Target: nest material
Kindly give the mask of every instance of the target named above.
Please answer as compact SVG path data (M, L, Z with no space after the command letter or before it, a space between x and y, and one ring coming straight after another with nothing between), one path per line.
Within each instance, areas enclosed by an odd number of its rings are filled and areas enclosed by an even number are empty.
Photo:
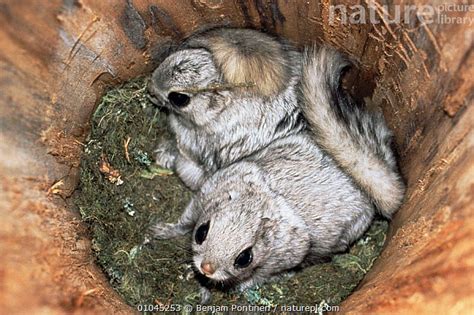
M159 304L196 304L199 299L199 288L191 266L192 257L188 237L173 240L148 242L150 238L147 231L153 222L160 220L171 222L176 221L192 195L172 172L156 167L153 162L153 150L163 137L168 137L169 133L165 126L165 116L147 98L145 78L138 78L111 90L104 95L92 118L90 135L86 144L82 162L80 189L75 201L83 218L89 225L96 259L108 277L111 284L130 305L154 303ZM244 292L215 292L213 303L217 305L242 304L270 305L287 304L301 304L312 305L323 302L334 305L338 304L352 292L378 256L384 243L388 223L379 219L374 222L362 238L354 244L348 252L335 256L332 261L305 269L291 277L283 277L281 281L264 285Z

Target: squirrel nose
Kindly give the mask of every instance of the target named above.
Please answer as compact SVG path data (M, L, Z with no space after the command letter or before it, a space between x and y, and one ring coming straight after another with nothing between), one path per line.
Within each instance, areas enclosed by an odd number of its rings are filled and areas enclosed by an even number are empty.
M215 271L215 270L214 266L210 263L206 262L202 262L201 264L201 268L204 274L209 276L213 274Z

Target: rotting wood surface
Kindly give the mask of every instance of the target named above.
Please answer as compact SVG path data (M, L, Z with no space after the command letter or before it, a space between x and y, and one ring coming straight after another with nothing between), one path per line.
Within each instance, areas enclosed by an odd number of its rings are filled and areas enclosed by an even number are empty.
M342 306L343 311L358 313L435 313L456 314L467 313L474 308L473 262L474 257L473 230L473 151L472 62L473 33L468 24L390 24L383 20L377 25L343 25L338 18L330 25L330 1L222 1L216 0L158 1L131 0L114 2L83 0L26 1L0 1L0 183L0 245L2 250L0 268L0 308L3 312L43 310L50 313L111 311L128 313L133 311L122 303L92 262L87 232L72 211L68 211L68 196L75 187L82 142L88 130L88 118L105 86L151 71L181 39L198 29L222 25L256 28L285 37L301 46L315 41L329 43L351 55L359 64L359 70L352 73L349 82L358 98L371 97L373 106L381 108L395 134L402 172L408 183L406 202L394 219L386 249L359 289ZM472 17L473 12L455 12L458 17ZM379 5L374 12L382 17L385 7ZM64 193L49 194L51 187ZM353 5L352 1L342 1L337 4Z

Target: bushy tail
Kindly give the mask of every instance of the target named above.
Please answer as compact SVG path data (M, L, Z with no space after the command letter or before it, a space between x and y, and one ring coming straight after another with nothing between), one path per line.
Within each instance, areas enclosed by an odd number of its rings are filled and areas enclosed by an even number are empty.
M329 47L322 46L312 48L306 51L304 56L301 88L302 94L302 108L316 141L338 164L370 197L382 215L389 217L398 209L404 196L405 187L398 172L395 158L391 146L391 134L380 114L372 114L358 107L347 93L342 89L341 76L343 72L351 63L341 54Z

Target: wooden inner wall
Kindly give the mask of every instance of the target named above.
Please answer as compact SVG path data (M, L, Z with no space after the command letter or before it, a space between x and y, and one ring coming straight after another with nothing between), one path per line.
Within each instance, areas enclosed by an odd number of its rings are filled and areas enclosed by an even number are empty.
M151 71L175 44L197 29L223 25L254 28L285 37L300 47L315 42L328 43L346 52L358 62L360 70L352 72L350 80L354 94L360 98L371 98L370 105L382 109L390 126L394 131L403 175L408 184L406 202L394 218L385 250L359 288L343 305L343 311L357 313L404 312L461 314L473 309L474 283L468 276L474 270L473 217L473 91L473 32L468 23L421 24L413 12L408 20L390 24L386 17L395 17L397 1L387 1L388 8L373 1L374 13L380 24L344 24L341 14L330 18L331 4L355 5L353 1L297 1L271 0L101 1L84 0L20 1L0 0L0 234L0 310L11 312L41 310L48 313L113 311L132 312L108 286L106 280L94 264L86 231L70 207L68 199L75 187L83 140L88 132L88 119L105 87ZM450 12L448 16L474 19L472 11ZM373 2L363 0L360 5L366 7ZM425 2L415 1L419 8Z

